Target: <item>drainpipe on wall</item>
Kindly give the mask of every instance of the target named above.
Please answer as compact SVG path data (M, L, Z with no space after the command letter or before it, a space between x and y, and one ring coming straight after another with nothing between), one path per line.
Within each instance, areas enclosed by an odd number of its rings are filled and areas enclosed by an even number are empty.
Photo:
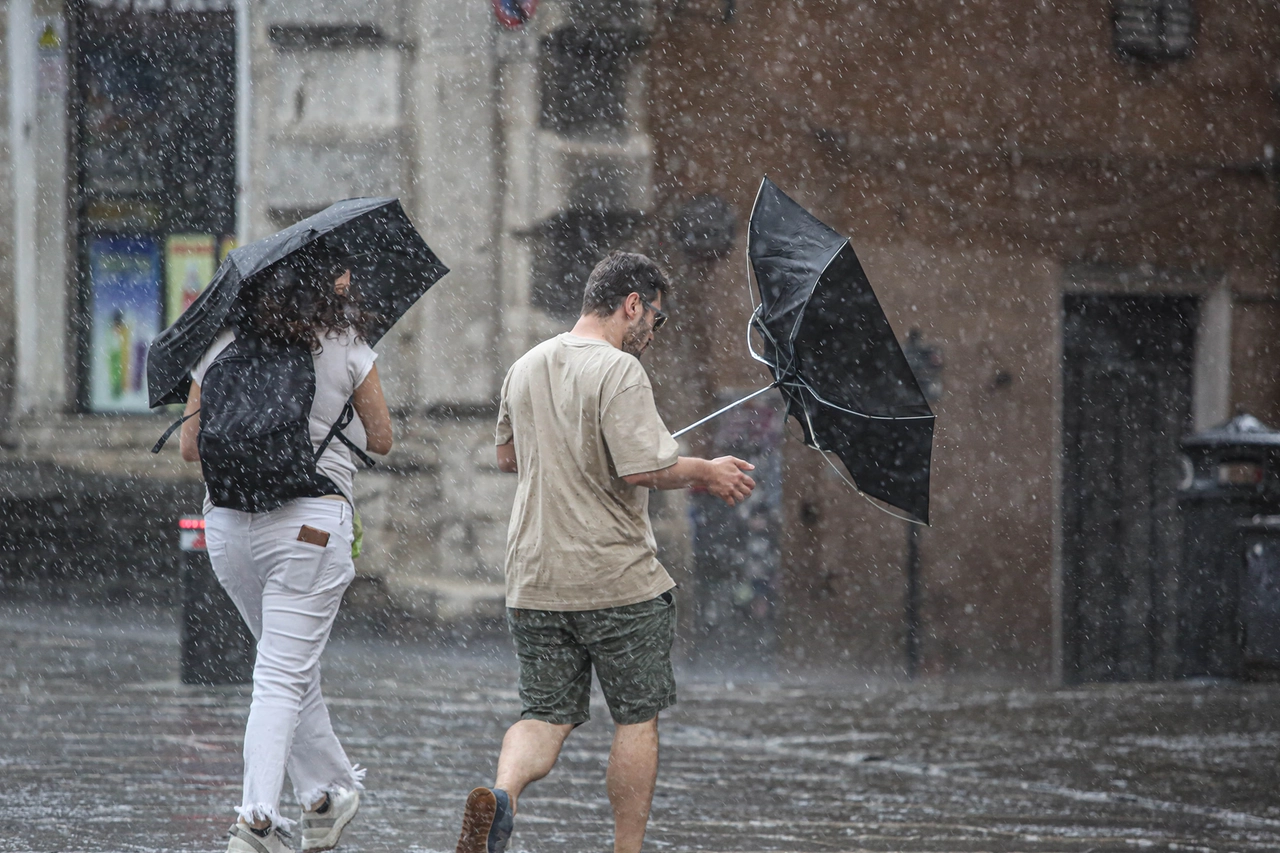
M236 136L235 145L236 167L236 237L238 245L244 245L252 240L251 225L250 221L253 202L251 188L252 165L250 160L252 119L251 27L250 0L235 0L236 60Z
M6 427L32 407L31 392L36 378L34 367L38 352L39 319L36 308L36 221L37 189L36 164L32 136L35 131L37 90L33 17L30 0L12 0L8 6L7 37L9 54L10 144L13 191L15 337L13 387Z

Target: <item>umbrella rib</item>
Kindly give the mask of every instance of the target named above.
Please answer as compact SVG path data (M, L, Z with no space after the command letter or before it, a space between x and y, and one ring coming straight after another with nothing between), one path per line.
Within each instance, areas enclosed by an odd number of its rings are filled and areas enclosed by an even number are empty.
M931 526L926 523L913 518L895 513L883 507L863 491L836 465L831 460L829 455L831 452L815 445L812 448L818 450L822 457L841 479L870 504L879 511L896 519L922 526Z
M748 293L753 305L753 312L748 321L747 336L748 349L752 358L768 366L776 376L794 376L794 380L786 381L779 379L774 386L797 386L805 388L818 401L825 405L843 412L868 419L889 421L924 420L936 419L936 415L898 416L883 416L864 413L832 402L816 392L810 383L791 368L795 361L789 361L785 366L775 364L755 351L751 338L751 332L753 328L774 346L775 352L782 349L763 323L757 322L764 303L756 304L751 289L751 264L747 260ZM794 339L798 331L800 317L798 317L790 339L794 352ZM809 297L826 270L825 266L823 272L818 275ZM838 254L838 250L827 263L828 268ZM846 239L841 249L851 241Z
M775 374L780 370L777 366L755 351L751 338L751 332L753 328L777 348L777 342L762 323L758 323L759 313L763 305L755 307L747 325L747 342L749 352L753 358L769 367Z
M751 228L755 218L756 210L769 178L765 174L760 182L749 219L748 232L744 253L746 261L746 268L748 283L748 293L753 309L752 315L753 320L763 306L763 292L760 306L756 305L753 292L751 288L753 267L751 261ZM748 335L748 342L750 347L750 340ZM759 281L757 275L757 287Z
M750 394L687 426L672 434L672 438L677 438L687 432L727 412L748 401L777 387L778 383L775 382Z
M831 461L830 456L833 452L824 448L817 443L817 434L813 427L809 411L806 406L803 410L809 429L809 435L814 436L814 442L807 446L818 451L824 460L838 476L843 481L877 510L896 519L910 523L925 526L930 526L925 522L895 513L883 507L858 487L856 483L852 480Z
M808 382L801 377L797 377L798 382L812 394L816 400L832 408L857 416L872 420L895 421L924 420L935 420L937 415L895 416L881 416L868 414L851 409L832 402L819 395Z
M829 268L845 247L851 246L851 240L846 238L828 260L821 271L815 278L802 308L798 313L789 337L788 342L794 351L795 339L799 330L800 324L804 316L804 310L812 299L818 285Z
M833 452L824 448L817 443L817 434L813 427L809 411L805 407L804 412L809 428L809 434L814 436L814 443L808 446L818 451L824 460L838 476L842 480L876 509L894 518L917 525L930 526L926 523L906 516L898 514L884 508L858 487L856 483L852 480L832 462L829 455Z
M800 388L809 392L815 400L831 408L850 414L872 420L893 421L926 420L936 420L936 415L898 416L881 416L868 414L839 405L830 401L818 394L806 380L797 375L793 380L775 382L776 386L781 387ZM772 368L774 366L766 360L758 356L756 358Z
M803 397L806 392L816 402L835 410L870 420L891 421L936 421L935 414L905 416L873 415L836 404L820 395L798 369L795 344L804 314L803 308L798 312L787 339L788 346L784 348L761 320L764 293L761 289L761 301L757 305L752 287L752 273L756 272L756 283L759 288L759 273L754 270L751 257L752 240L749 233L746 251L746 269L749 298L753 309L747 324L747 339L748 351L753 359L768 366L775 378L775 383L682 430L678 435L776 386L788 390L788 412L802 421L811 440L804 443L821 454L824 460L846 484L880 512L910 524L929 526L926 522L890 511L866 493L830 459L831 452L821 446L812 421L811 407ZM845 248L852 248L851 238L846 237L837 247L813 281L803 305L807 307L823 277ZM755 350L752 335L753 330L760 334L765 345L772 347L775 361L781 351L789 354L785 364L776 363ZM754 230L757 209L768 179L765 175L757 192L750 219L750 230ZM790 395L798 395L799 413L791 412Z

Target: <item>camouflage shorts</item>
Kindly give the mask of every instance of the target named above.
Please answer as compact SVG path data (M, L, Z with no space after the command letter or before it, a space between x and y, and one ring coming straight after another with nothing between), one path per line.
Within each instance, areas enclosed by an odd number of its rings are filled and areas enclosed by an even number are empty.
M646 722L677 701L670 654L675 631L675 607L671 592L657 598L627 606L585 611L555 611L508 609L507 618L520 662L519 692L523 707L520 719L534 719L556 724L579 724L588 721L591 672L594 667L614 723L624 725Z

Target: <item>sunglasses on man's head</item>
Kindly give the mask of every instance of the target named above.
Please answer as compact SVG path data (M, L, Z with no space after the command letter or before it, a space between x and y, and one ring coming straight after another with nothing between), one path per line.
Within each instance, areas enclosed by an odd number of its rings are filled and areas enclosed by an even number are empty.
M653 332L659 330L667 321L668 315L664 312L648 302L642 302L645 306L654 312L655 318L653 326Z

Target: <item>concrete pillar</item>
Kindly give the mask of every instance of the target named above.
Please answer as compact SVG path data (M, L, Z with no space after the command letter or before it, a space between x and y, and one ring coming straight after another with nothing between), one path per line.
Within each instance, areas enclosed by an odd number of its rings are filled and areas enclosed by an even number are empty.
M1233 298L1229 284L1224 280L1211 289L1201 300L1196 337L1195 361L1193 371L1192 417L1194 431L1199 432L1222 423L1230 417L1231 381L1231 355Z
M413 128L414 203L411 215L452 272L429 298L430 308L420 312L418 329L419 401L428 408L489 406L494 402L500 378L497 340L503 301L497 283L498 235L496 225L501 189L498 160L495 25L489 3L458 3L453 0L421 0L408 30L417 44L408 79Z
M534 271L532 233L537 223L538 189L537 151L539 112L539 40L537 30L528 27L520 31L503 33L499 37L499 74L500 98L499 121L504 157L504 187L502 207L500 291L503 306L500 357L502 366L510 365L535 343L554 334L531 307L531 282Z
M10 203L0 205L0 435L8 431L13 395L14 369L13 361L15 325L15 308L13 283L14 219L14 204L15 200L13 160L11 156L0 158L0 196ZM0 151L12 151L12 135L15 124L10 115L12 104L10 81L10 4L0 1L0 113L6 120L0 123Z
M10 114L10 166L13 175L14 363L13 414L17 417L60 410L68 404L72 385L68 371L67 331L68 285L68 260L66 114L67 66L65 44L66 32L61 3L14 0L8 8L7 31ZM40 39L51 27L54 38Z

